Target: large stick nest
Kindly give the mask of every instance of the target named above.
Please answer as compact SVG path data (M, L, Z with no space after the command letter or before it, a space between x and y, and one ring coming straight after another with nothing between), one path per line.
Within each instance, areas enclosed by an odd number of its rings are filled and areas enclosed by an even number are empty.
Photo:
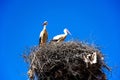
M104 61L104 57L99 49L98 49L94 46L89 45L81 42L71 41L70 42L52 43L50 43L40 47L39 46L31 48L31 50L30 54L29 54L27 59L29 60L29 65L30 65L28 73L30 79L33 80L36 78L38 80L106 80L106 76L103 70L104 69L110 69L105 65ZM95 51L97 55L97 62L93 64L87 63L85 61L83 57L85 55L92 55Z

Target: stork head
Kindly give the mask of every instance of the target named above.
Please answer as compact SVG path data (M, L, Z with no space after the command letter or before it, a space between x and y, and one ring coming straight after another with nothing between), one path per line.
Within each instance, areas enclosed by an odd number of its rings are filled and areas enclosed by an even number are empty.
M71 35L70 31L66 28L65 27L64 32L66 35L69 34Z
M45 21L44 22L42 25L45 26L49 24L47 23L49 22Z

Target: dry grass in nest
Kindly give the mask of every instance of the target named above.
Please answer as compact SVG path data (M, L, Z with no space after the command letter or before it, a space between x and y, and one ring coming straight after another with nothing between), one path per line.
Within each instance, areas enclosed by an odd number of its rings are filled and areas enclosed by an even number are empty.
M104 62L104 57L99 49L98 49L94 46L89 45L85 43L74 41L70 41L68 42L54 43L50 43L45 45L41 47L34 47L29 50L31 50L29 55L28 55L26 59L28 60L30 67L28 72L29 76L30 79L33 80L36 78L38 80L108 80L106 79L106 75L103 70L104 69L109 69ZM86 55L93 54L95 51L97 55L97 63L92 64L84 62L83 55ZM32 71L32 73L29 72Z

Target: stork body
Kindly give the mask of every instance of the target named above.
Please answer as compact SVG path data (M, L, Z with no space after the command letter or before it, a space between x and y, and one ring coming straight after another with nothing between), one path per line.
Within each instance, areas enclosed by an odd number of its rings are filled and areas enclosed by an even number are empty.
M48 24L46 20L43 24L43 29L40 34L39 39L39 45L43 45L46 44L48 38L48 34L46 28L47 24Z
M67 35L70 34L72 34L68 31L69 30L65 28L64 30L64 34L56 35L58 36L53 37L53 40L51 41L60 42L64 41Z

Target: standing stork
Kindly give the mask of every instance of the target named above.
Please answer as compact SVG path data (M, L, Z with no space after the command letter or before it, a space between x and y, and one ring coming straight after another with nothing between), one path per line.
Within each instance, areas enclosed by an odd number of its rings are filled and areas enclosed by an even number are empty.
M44 21L43 25L43 29L40 34L39 39L39 45L43 45L46 44L48 38L48 34L46 28L46 27L48 23L47 21Z
M56 35L58 36L53 37L53 40L51 41L60 42L64 41L67 35L70 34L71 36L71 34L68 29L65 28L64 30L64 34Z

